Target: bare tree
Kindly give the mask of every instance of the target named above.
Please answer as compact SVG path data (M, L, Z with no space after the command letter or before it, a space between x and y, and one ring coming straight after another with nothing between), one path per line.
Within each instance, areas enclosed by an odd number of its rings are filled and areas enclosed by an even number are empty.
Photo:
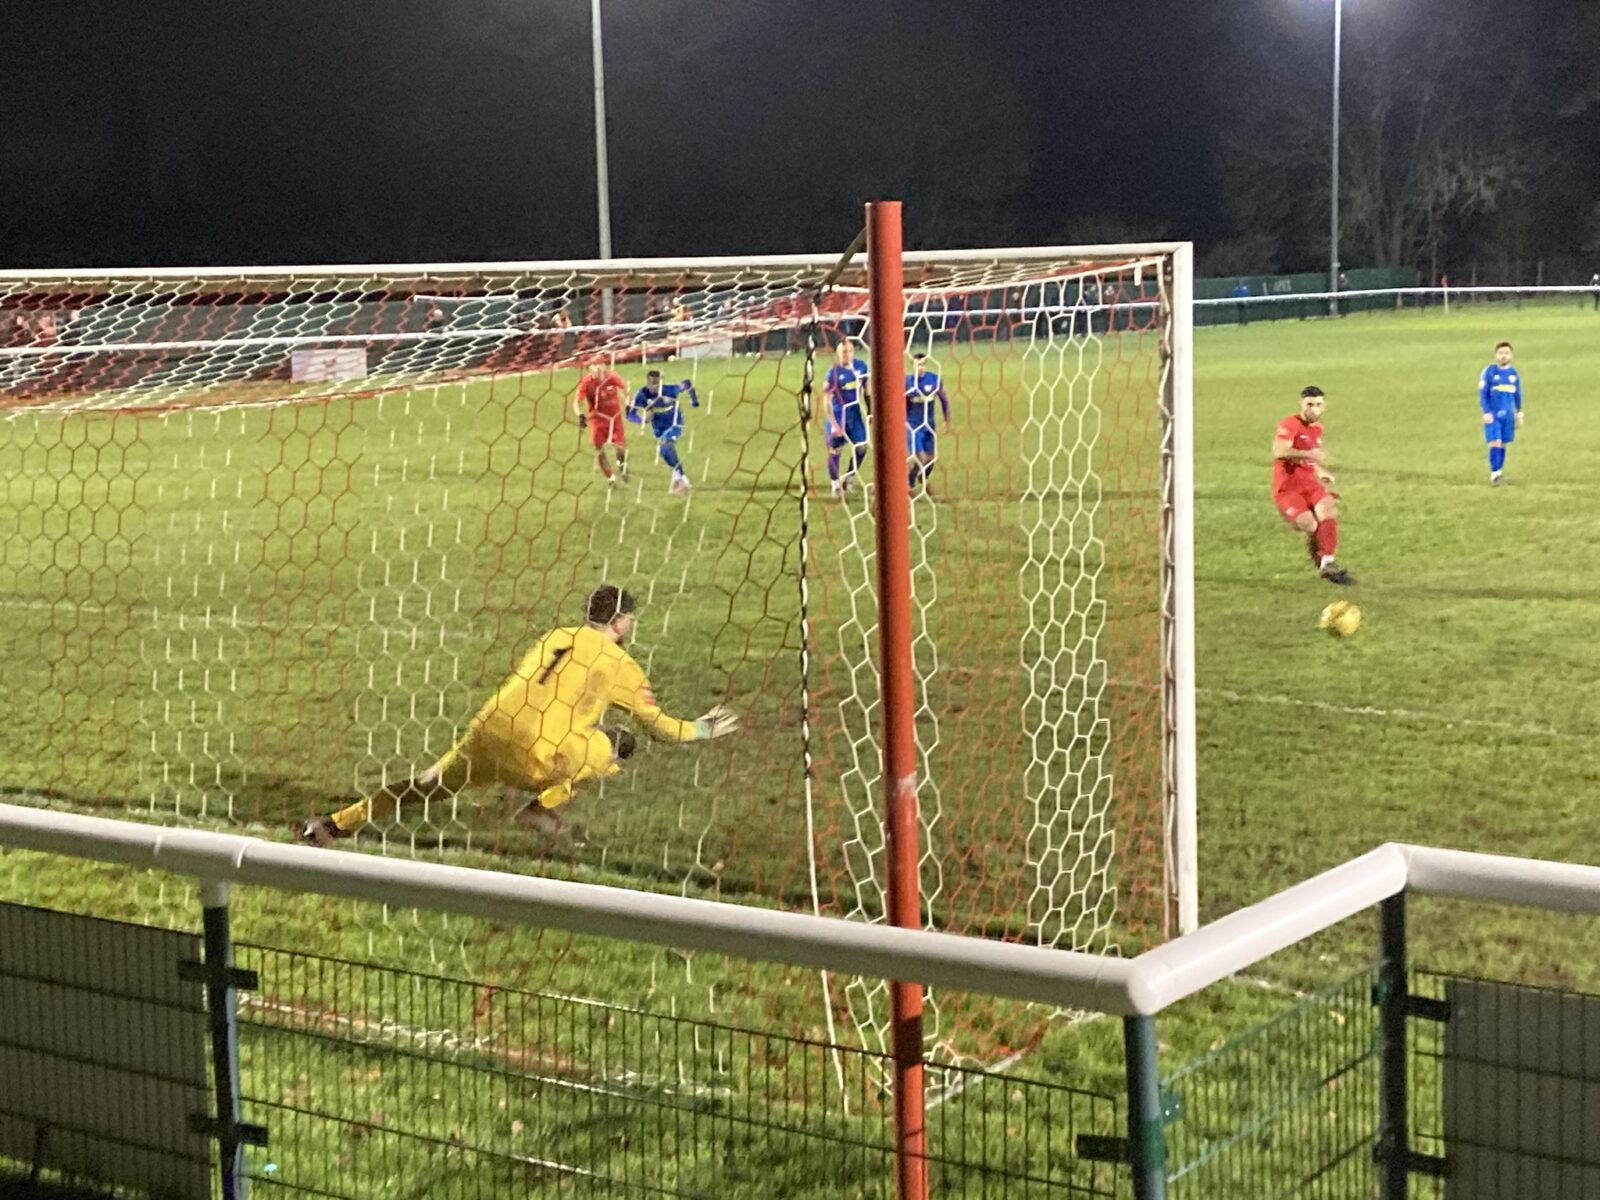
M1364 7L1361 21L1347 24L1341 131L1341 220L1346 259L1377 264L1437 263L1452 238L1473 221L1496 211L1526 189L1546 156L1538 141L1521 135L1529 111L1549 83L1548 73L1535 74L1527 55L1504 54L1506 15L1493 5L1465 3L1448 23L1424 19L1406 6ZM1313 259L1326 238L1329 137L1326 93L1286 70L1266 78L1248 100L1249 109L1222 150L1229 176L1239 181L1232 200L1236 225L1247 230L1278 229L1285 258Z

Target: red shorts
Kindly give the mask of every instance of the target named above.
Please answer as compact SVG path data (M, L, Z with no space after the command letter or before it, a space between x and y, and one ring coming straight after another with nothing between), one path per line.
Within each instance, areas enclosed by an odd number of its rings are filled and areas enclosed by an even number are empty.
M1313 477L1303 482L1294 479L1286 483L1274 493L1274 504L1287 522L1294 523L1300 513L1312 511L1329 494L1324 486Z
M609 443L618 446L624 446L624 420L621 414L612 415L599 412L591 412L587 419L587 425L594 448L600 449Z

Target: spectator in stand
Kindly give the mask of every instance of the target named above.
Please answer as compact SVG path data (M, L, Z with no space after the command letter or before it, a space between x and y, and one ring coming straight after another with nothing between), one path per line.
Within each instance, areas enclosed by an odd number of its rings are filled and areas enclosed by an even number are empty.
M5 338L3 343L11 347L29 344L33 339L33 329L28 313L23 311L12 311L6 320L4 326Z
M558 336L558 353L564 357L571 354L576 342L576 336L572 331L572 321L570 316L564 308L556 312L553 322L553 326Z

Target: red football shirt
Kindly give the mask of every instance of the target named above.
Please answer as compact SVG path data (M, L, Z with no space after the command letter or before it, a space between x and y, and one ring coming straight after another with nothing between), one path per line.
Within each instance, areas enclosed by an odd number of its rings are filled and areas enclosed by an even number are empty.
M1322 442L1322 427L1320 423L1305 424L1298 414L1293 414L1280 421L1275 432L1275 439L1284 439L1291 442L1293 449L1303 451L1320 449ZM1309 461L1291 461L1275 458L1273 464L1273 487L1275 492L1291 484L1297 487L1303 483L1315 479L1314 464Z
M598 377L585 375L578 386L578 398L587 405L590 412L614 417L622 415L626 384L622 377L614 371Z

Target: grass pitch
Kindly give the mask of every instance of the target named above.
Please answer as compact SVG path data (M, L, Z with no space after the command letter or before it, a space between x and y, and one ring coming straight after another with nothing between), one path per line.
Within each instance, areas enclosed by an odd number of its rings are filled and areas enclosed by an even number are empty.
M555 387L537 395L425 389L366 402L162 417L162 434L127 417L17 418L0 444L4 638L13 700L0 739L0 782L19 797L224 823L277 822L369 785L383 763L437 754L539 623L570 607L592 577L623 569L656 579L646 659L664 701L690 715L725 693L756 700L743 749L652 752L581 818L593 844L665 848L560 860L593 878L644 879L708 894L805 896L812 864L784 833L799 764L764 751L795 716L792 530L771 524L793 479L792 406L769 363L735 365L684 451L700 489L686 510L636 437L634 474L649 485L626 505L598 489ZM1201 329L1196 342L1196 492L1201 911L1211 919L1390 839L1587 862L1600 776L1590 751L1600 733L1600 655L1590 629L1600 574L1590 502L1600 461L1586 396L1600 369L1600 319L1565 304ZM324 954L381 957L461 972L523 962L523 984L581 991L601 978L610 997L649 1008L711 996L719 1014L825 1034L814 980L754 974L700 957L689 965L568 939L400 916L381 921L304 902L246 912L260 941L301 939L312 924ZM1358 575L1363 628L1345 641L1318 634L1315 617L1332 595L1269 502L1270 432L1310 381L1328 391L1327 444L1342 500L1340 558ZM1594 991L1600 974L1564 922L1462 905L1417 905L1417 960ZM1015 566L952 495L946 511L970 575L973 600L936 614L927 641L951 686L930 696L930 716L987 702L984 620L1011 661ZM1374 926L1362 920L1262 966L1253 982L1213 990L1162 1019L1170 1060L1183 1061L1256 1016L1371 959ZM188 909L187 890L54 859L41 879L31 856L5 855L8 894L128 917ZM997 915L1027 909L1010 875L984 876L1013 835L985 828L990 793L962 785L939 796L948 817L940 877ZM1477 374L1500 338L1512 340L1527 384L1527 421L1508 457L1505 487L1490 490L1475 397ZM488 864L539 851L468 806L390 828L402 846ZM1112 1085L1121 1053L1113 1022L1051 1026L1022 1069L1047 1079ZM832 509L815 532L839 567L819 604L841 616L851 609L850 515ZM265 525L241 528L215 500L218 482L260 490ZM878 853L873 834L841 810L831 870L849 876L848 855ZM953 395L960 437L981 446L1017 414L967 408ZM864 716L846 710L830 759L847 775ZM993 730L992 765L1023 770L1034 756ZM818 684L848 699L851 655L841 647ZM270 737L217 741L247 713L264 714ZM305 650L291 676L273 665L286 636ZM738 812L720 841L702 836L719 805ZM1093 838L1076 851L1091 868L1107 853ZM1004 355L983 395L1006 394ZM730 420L741 423L719 446L706 435ZM579 553L540 553L580 535Z

